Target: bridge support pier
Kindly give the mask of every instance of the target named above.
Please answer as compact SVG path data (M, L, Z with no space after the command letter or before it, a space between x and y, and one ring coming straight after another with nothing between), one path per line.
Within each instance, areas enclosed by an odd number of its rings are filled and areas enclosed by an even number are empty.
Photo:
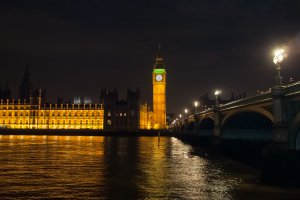
M215 153L217 153L217 154L221 152L222 141L221 128L220 120L221 115L218 104L216 104L216 107L214 109L214 122L213 135L211 143L211 146Z
M219 138L221 139L221 135L220 120L220 114L219 107L215 107L214 110L214 122L213 135L214 137Z
M287 185L300 186L300 174L297 172L300 167L300 152L295 151L289 143L288 129L287 124L287 104L285 94L284 87L275 87L272 89L273 105L274 124L273 129L273 143L267 146L263 151L263 159L261 177L262 181L270 184L283 185Z
M286 121L287 119L286 107L284 87L279 86L281 87L275 87L272 89L273 105L274 124L273 129L273 141L276 143L284 143L288 144L288 130Z
M281 123L276 123L278 124L274 124L273 129L273 138L274 142L280 144L279 146L282 146L282 144L285 144L286 147L289 146L288 141L288 129L286 125L287 124Z

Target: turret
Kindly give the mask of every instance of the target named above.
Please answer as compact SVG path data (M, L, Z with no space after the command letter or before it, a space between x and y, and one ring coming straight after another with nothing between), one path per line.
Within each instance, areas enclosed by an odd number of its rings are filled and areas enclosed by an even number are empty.
M19 99L24 100L28 100L26 101L30 102L30 95L33 91L33 87L31 82L30 79L29 64L27 64L25 70L21 84L19 88Z

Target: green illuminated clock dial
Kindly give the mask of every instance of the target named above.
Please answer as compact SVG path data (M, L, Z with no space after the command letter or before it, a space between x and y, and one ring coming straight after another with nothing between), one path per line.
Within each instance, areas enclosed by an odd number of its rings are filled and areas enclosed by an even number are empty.
M156 75L155 79L156 77L156 81L162 81L163 78L161 74L157 74L159 75Z

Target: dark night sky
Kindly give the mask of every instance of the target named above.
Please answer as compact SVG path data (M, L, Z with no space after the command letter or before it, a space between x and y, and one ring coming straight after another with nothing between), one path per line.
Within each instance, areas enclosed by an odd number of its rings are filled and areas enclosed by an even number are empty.
M4 85L6 80L9 80L14 96L18 97L18 89L25 68L26 62L30 62L31 78L35 87L45 87L47 91L47 98L54 102L57 96L64 96L66 100L75 96L91 96L94 101L98 101L101 87L119 88L120 96L124 98L127 87L135 88L140 87L143 97L150 99L152 94L151 75L159 41L162 45L162 52L166 63L168 76L167 85L167 112L177 112L207 91L211 91L217 88L222 89L225 96L229 96L231 92L253 94L259 89L267 89L275 84L275 70L272 60L272 52L275 46L285 46L288 50L289 57L283 64L284 82L290 77L300 81L300 0L199 0L193 1L166 0L162 1L148 0L144 1L138 0L125 1L107 0L30 0L26 1L16 0L0 0L0 85Z

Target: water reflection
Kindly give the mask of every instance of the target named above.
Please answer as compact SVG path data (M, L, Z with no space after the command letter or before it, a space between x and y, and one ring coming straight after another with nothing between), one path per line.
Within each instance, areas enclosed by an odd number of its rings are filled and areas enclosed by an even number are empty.
M223 164L228 165L228 161L216 159L215 160L202 158L191 153L193 149L189 146L174 138L161 137L159 146L157 137L112 137L80 136L0 136L0 156L1 160L0 171L0 193L1 199L34 199L52 198L63 199L181 199L236 199L238 195L247 197L244 192L240 192L240 185L246 187L243 177L226 169Z

